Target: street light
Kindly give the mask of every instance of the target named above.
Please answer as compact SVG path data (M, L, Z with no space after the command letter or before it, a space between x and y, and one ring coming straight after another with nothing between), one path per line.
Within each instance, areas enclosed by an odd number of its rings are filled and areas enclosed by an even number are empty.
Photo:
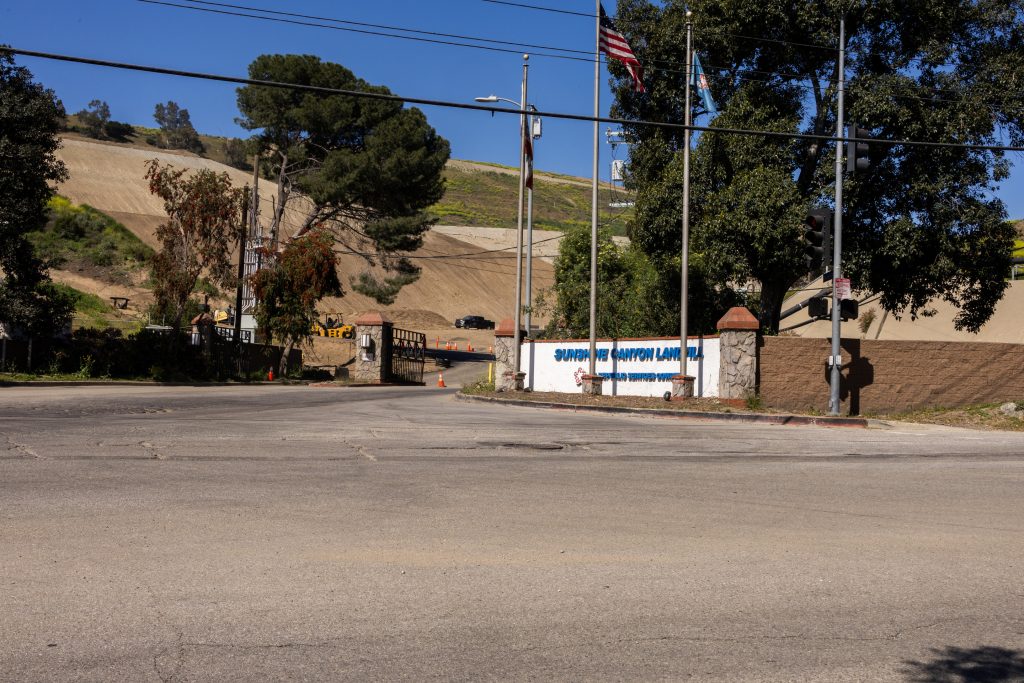
M529 335L532 328L532 268L533 246L533 227L532 223L533 209L533 189L532 184L526 189L527 193L526 234L527 238L526 253L526 316L525 325ZM525 108L530 112L529 119L528 133L533 141L542 137L541 126L541 118L534 116L533 112L539 111L536 106L528 103ZM485 97L475 97L475 101L483 103L506 102L522 109L521 103L511 99L497 96L493 94Z
M527 104L528 64L529 55L524 54L521 99L517 101L492 94L487 96L473 98L478 102L506 102L518 107L521 113L520 120L520 148L519 191L517 211L517 227L515 305L514 318L515 334L513 352L514 387L518 389L521 363L521 348L522 276L523 228L523 198L525 187L527 134L534 138L533 118L531 114L529 129L527 125L527 108L535 112L537 107ZM530 187L528 220L529 224L529 253L527 259L527 277L528 285L527 296L532 310L532 189ZM531 317L528 309L526 322L528 330L531 324Z

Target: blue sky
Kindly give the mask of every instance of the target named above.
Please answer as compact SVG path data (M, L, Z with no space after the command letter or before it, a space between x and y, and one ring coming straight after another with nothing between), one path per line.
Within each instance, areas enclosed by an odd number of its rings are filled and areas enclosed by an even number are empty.
M521 55L441 45L197 12L127 0L51 0L45 3L4 0L0 3L0 41L20 48L244 77L249 63L262 53L308 53L345 65L367 81L388 86L393 92L410 97L470 102L474 97L493 94L519 100ZM234 0L234 4L363 22L585 50L593 50L594 22L584 17L536 11L475 0L383 0L376 2L313 0ZM70 113L80 110L93 98L108 101L113 119L151 126L154 104L172 99L189 110L196 129L207 134L243 136L236 124L235 89L232 85L19 57L16 61L29 67L39 81L56 91ZM452 143L452 157L516 165L518 149L516 118L509 116L425 107L429 121ZM585 62L545 58L535 54L530 61L530 101L543 110L588 114L592 112L593 65ZM582 176L590 176L592 124L545 119L543 137L536 146L536 162L539 169ZM1013 218L1024 218L1024 154L1010 154L1015 171L999 192ZM592 13L593 0L550 0L529 3ZM602 113L606 115L611 101L606 72L602 69ZM606 179L613 150L602 142L601 173ZM614 0L606 1L606 10L614 14Z

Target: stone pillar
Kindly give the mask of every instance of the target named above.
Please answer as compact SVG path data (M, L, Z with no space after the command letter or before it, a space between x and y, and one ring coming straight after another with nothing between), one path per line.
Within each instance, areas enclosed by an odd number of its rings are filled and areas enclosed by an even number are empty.
M599 375L584 374L582 378L582 394L587 395L598 396L602 395L602 390L604 378Z
M744 400L757 394L757 337L760 326L758 320L744 307L733 307L716 323L720 336L719 398L725 400Z
M514 319L507 318L500 321L495 330L494 354L495 358L495 389L500 392L509 391L523 391L525 373L515 373L513 368L514 358L514 347L516 340Z
M363 314L355 320L356 334L356 357L353 376L356 383L365 384L380 384L387 381L389 368L384 364L388 361L390 349L385 346L390 343L392 322L379 311L372 311ZM363 347L364 336L369 338L369 346Z
M675 400L690 398L694 397L694 388L695 376L678 374L671 377L671 398Z

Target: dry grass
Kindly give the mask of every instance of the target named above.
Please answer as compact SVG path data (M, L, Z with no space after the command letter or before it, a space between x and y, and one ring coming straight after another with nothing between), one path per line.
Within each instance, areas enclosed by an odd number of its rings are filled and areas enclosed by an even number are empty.
M1020 412L1016 415L1005 415L1000 411L1001 402L961 408L934 408L887 415L872 415L871 417L887 421L895 421L930 424L989 431L1024 431L1024 412Z

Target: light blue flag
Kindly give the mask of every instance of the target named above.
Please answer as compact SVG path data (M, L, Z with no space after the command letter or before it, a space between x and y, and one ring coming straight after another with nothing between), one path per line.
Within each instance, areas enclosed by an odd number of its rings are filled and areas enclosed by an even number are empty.
M711 94L709 83L703 70L698 55L694 52L694 60L693 64L694 68L693 83L702 97L704 108L709 115L713 116L717 114L717 108Z

